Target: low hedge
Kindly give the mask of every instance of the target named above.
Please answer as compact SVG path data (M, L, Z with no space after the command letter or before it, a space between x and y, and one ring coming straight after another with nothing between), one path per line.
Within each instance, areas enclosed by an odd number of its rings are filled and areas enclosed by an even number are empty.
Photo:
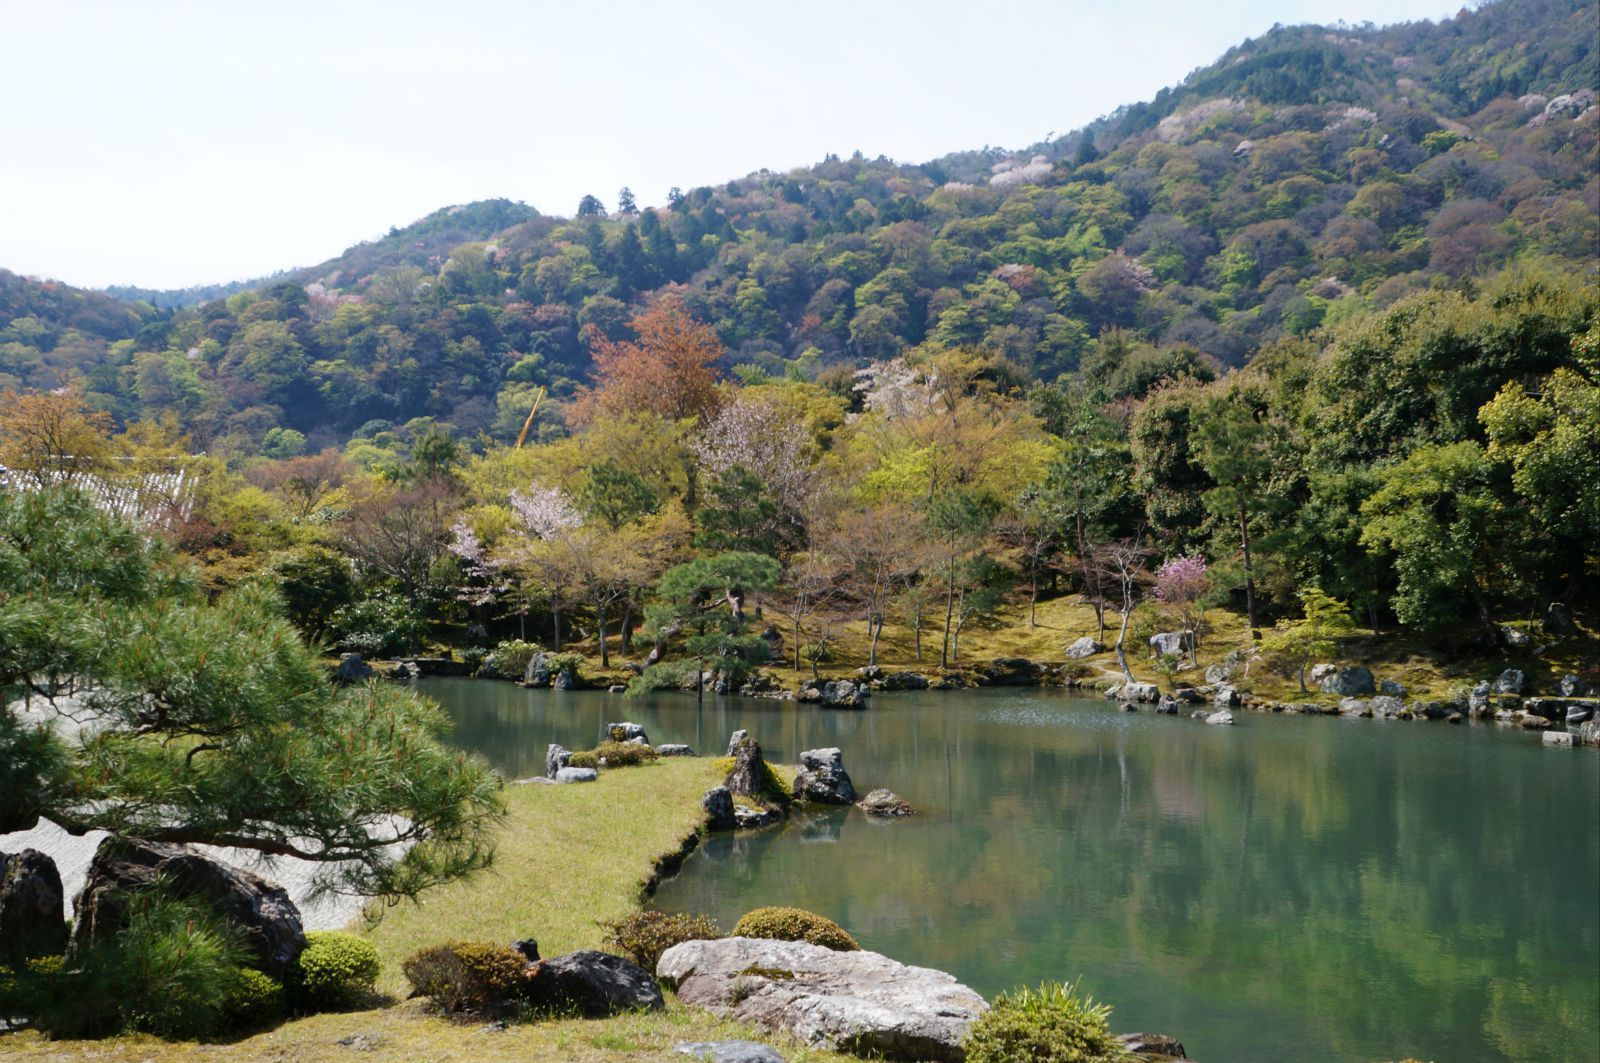
M839 925L826 917L802 909L790 907L764 907L747 912L734 926L730 936L807 942L837 951L858 951L860 947L857 941Z

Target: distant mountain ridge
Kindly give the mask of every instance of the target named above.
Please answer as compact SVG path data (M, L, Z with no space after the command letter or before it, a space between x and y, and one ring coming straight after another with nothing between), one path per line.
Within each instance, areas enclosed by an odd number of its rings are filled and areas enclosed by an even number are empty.
M1382 306L1419 287L1460 283L1522 261L1592 271L1600 238L1600 125L1594 103L1600 84L1600 11L1582 0L1500 0L1436 24L1275 28L1143 103L1126 106L1074 133L1018 151L968 150L915 166L856 156L780 174L767 171L673 195L666 209L607 213L596 198L585 216L557 219L505 199L446 208L323 263L266 279L172 293L122 288L140 304L0 273L0 385L46 387L72 381L122 419L172 412L209 444L251 452L273 427L296 428L315 444L340 442L370 423L444 422L462 433L513 434L537 386L564 396L584 377L594 341L627 336L627 320L652 297L669 289L716 329L743 374L817 374L926 347L971 346L999 353L1039 379L1074 371L1108 332L1137 344L1240 365L1261 345Z

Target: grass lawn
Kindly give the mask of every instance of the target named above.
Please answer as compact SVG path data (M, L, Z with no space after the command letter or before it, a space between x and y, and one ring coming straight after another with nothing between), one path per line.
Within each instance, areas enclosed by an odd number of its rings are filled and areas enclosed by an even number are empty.
M376 925L366 928L384 960L380 989L399 999L408 990L399 965L415 949L459 937L502 942L533 936L546 956L602 945L605 931L596 923L635 911L657 857L675 851L702 823L701 794L722 781L713 758L669 758L653 764L604 772L595 784L512 786L506 792L509 815L500 833L494 866L475 878L428 892L420 905L405 904L386 910ZM766 1041L796 1063L827 1063L851 1058L806 1048L676 1003L670 997L666 1011L593 1020L563 1020L511 1025L502 1032L485 1031L482 1022L454 1023L432 1014L422 1001L410 1001L368 1011L320 1015L298 1020L232 1044L171 1044L144 1035L83 1042L49 1042L33 1033L0 1034L0 1057L34 1060L181 1061L220 1060L301 1061L526 1061L687 1060L671 1050L676 1042L734 1038Z

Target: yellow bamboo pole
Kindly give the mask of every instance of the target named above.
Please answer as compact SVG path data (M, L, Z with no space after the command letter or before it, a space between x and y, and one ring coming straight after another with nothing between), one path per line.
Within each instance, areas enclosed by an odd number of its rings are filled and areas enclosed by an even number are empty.
M545 388L541 387L517 440L514 449L519 450L525 441L545 392Z

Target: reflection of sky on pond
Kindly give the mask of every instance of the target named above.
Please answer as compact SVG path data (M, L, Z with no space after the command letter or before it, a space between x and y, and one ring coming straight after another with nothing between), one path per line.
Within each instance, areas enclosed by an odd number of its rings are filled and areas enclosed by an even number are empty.
M880 694L867 712L827 711L780 702L664 696L642 700L524 690L502 683L426 683L457 719L456 739L514 775L538 773L548 741L576 748L597 742L606 721L637 720L659 741L687 741L704 753L721 754L732 729L749 728L776 762L792 762L801 749L838 745L859 791L886 785L923 810L908 821L876 824L852 809L800 814L779 828L710 838L656 897L662 907L708 912L725 925L762 904L795 904L832 916L870 947L905 961L949 970L987 994L1024 983L1083 975L1083 989L1116 1005L1116 1026L1170 1031L1199 1059L1600 1059L1600 755L1542 748L1537 736L1482 727L1238 713L1233 728L1034 690Z

